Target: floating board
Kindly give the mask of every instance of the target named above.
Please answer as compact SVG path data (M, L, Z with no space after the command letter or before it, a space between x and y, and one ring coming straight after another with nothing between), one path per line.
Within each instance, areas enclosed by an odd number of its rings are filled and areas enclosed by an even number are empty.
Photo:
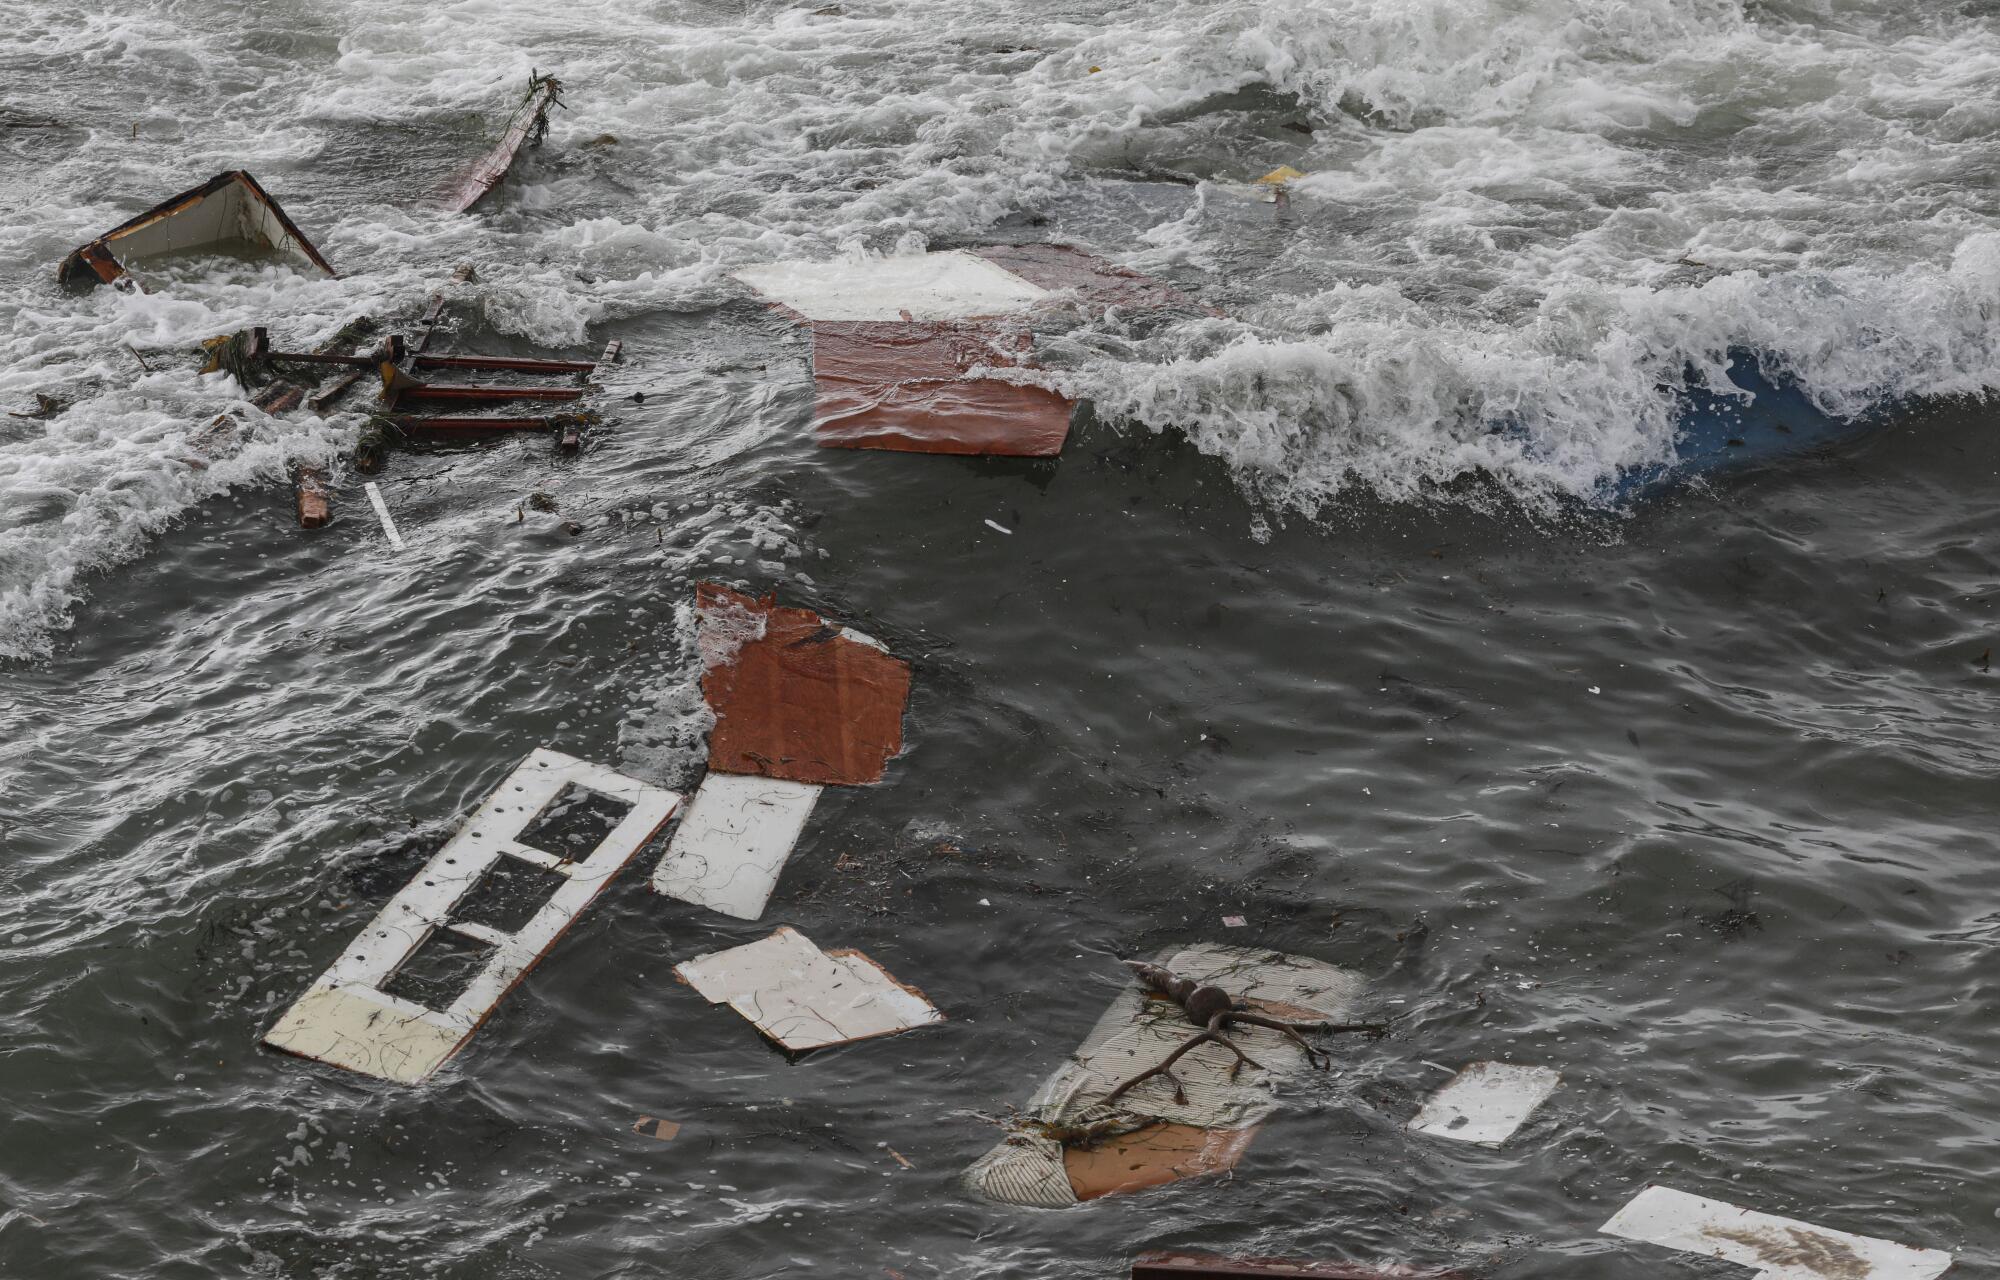
M768 777L813 784L863 785L881 781L888 760L902 751L902 721L910 686L910 667L865 634L832 624L810 610L780 607L773 596L758 598L712 583L699 583L696 592L705 653L716 658L705 667L700 688L716 722L709 736L709 768L721 772ZM739 637L733 647L711 637L711 631Z
M1156 1077L1128 1091L1111 1109L1102 1101L1120 1082L1163 1060L1195 1030L1172 1004L1148 997L1134 981L1121 992L1074 1055L1063 1062L1028 1102L1014 1133L975 1163L966 1176L971 1189L992 1201L1053 1208L1233 1167L1247 1150L1258 1126L1277 1106L1270 1086L1310 1069L1304 1052L1276 1030L1244 1026L1229 1032L1264 1069L1244 1069L1235 1080L1228 1075L1235 1056L1222 1044L1205 1044L1180 1059L1174 1070L1185 1085L1185 1102L1176 1101L1171 1083ZM1214 984L1278 1017L1344 1021L1366 986L1360 976L1321 961L1256 949L1202 944L1170 951L1157 962L1183 977ZM1120 1122L1108 1136L1089 1142L1065 1141L1065 1134L1102 1122Z
M652 879L652 888L665 895L741 919L759 919L822 790L819 785L779 779L711 772L701 781Z
M1048 296L1046 290L971 252L952 251L869 259L856 262L783 262L747 267L734 272L734 278L808 321L933 321L1016 314L1028 310Z
M516 982L522 979L613 877L665 823L680 802L677 795L555 751L536 749L492 792L459 831L381 911L341 955L264 1037L264 1044L283 1051L399 1083L418 1084L458 1051ZM518 837L571 785L630 806L623 818L583 857L571 859L522 843ZM444 1008L430 1008L382 989L413 956L440 932L485 951L461 993ZM512 862L552 874L554 889L527 921L513 932L454 917L456 910L485 876Z
M972 374L975 369L1031 368L1032 335L1024 328L997 323L824 322L812 325L815 395L813 424L820 446L980 456L1051 457L1060 454L1070 428L1074 402L1047 388Z
M1476 1062L1463 1069L1432 1096L1408 1126L1413 1131L1475 1144L1498 1146L1506 1141L1559 1085L1560 1074L1547 1067L1510 1065L1496 1062Z
M1953 1256L1940 1250L1914 1248L1880 1239L1855 1235L1755 1211L1653 1184L1646 1188L1600 1229L1602 1233L1720 1259L1757 1270L1757 1280L1931 1280L1951 1268Z
M697 957L676 967L674 973L712 1003L727 1003L772 1041L790 1052L801 1052L893 1034L943 1020L943 1015L919 992L900 983L869 958L853 950L824 952L795 930L783 926L767 937L746 945Z

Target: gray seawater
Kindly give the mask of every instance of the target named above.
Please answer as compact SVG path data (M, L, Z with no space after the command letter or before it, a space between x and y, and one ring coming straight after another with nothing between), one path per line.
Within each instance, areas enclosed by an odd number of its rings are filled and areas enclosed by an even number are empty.
M1594 1231L1648 1181L1955 1254L1968 1277L2000 1265L1994 949L2000 941L2000 717L1983 655L2000 637L2000 442L1981 394L2000 383L2000 20L1989 5L1358 0L1320 4L604 5L135 3L113 13L1 4L0 399L75 399L54 421L0 420L0 1275L117 1277L1118 1276L1139 1248L1169 1246L1455 1266L1500 1280L1739 1274ZM830 791L762 923L741 924L658 899L636 862L429 1086L399 1089L261 1051L256 1039L517 758L543 744L681 787L701 761L690 584L708 577L771 591L873 632L917 667L906 752L879 788ZM994 237L1073 240L1163 278L1227 314L1082 322L1043 337L1052 379L1093 402L1057 464L982 462L813 449L804 341L726 280L734 264ZM1052 1214L971 1201L956 1179L1096 1019L1133 955L1196 939L1271 946L1357 967L1394 1034L1335 1044L1336 1070L1299 1081L1238 1172ZM523 440L399 455L381 480L410 546L392 555L352 482L329 529L296 530L281 473L350 444L358 417L266 421L240 461L195 472L180 442L237 394L178 361L142 377L123 346L164 354L252 322L310 342L361 310L404 324L464 260L480 278L452 291L460 347L584 355L622 338L612 419L575 461ZM672 979L673 964L786 923L878 959L945 1009L940 1027L789 1061ZM255 171L344 272L330 283L253 262L190 266L161 293L61 295L50 276L61 252L166 194L236 165ZM1835 413L1884 412L1880 425L1797 455L1617 501L1620 474L1673 456L1672 393L1752 348ZM1557 1066L1565 1087L1498 1153L1411 1138L1401 1126L1450 1068L1486 1056ZM420 198L484 142L534 66L571 84L548 144L474 217L438 219ZM1282 221L1241 186L1281 162L1309 171ZM684 1123L671 1143L631 1132L641 1114Z

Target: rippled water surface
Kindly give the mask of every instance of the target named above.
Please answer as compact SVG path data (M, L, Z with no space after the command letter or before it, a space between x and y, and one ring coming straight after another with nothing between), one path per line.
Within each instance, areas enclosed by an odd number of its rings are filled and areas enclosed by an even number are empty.
M1989 653L2000 638L2000 441L1985 397L2000 376L2000 15L1983 3L1474 0L930 4L143 3L84 13L11 0L0 50L0 402L71 401L60 416L0 423L0 1276L1114 1278L1138 1249L1164 1245L1452 1266L1500 1280L1743 1274L1595 1232L1648 1181L1955 1254L1968 1277L2000 1265L1995 944L2000 944L2000 732ZM431 1084L401 1089L259 1050L258 1037L517 759L542 744L682 788L703 759L691 584L705 578L773 592L874 633L916 667L905 752L878 788L830 790L761 923L736 922L654 896L644 854ZM1298 1080L1237 1173L1053 1213L981 1204L957 1178L1092 1024L1123 978L1115 959L1200 939L1274 947L1355 967L1393 1034L1335 1044L1336 1070ZM745 262L949 247L996 238L1074 242L1166 280L1220 313L1068 319L1039 338L1050 381L1088 403L1059 462L985 462L813 448L807 342L727 278ZM574 460L527 439L399 453L379 478L410 545L392 554L350 475L325 530L295 527L286 468L343 456L361 416L261 418L240 457L190 468L186 435L242 395L185 357L199 339L259 322L304 345L364 311L405 328L462 261L477 279L447 287L458 348L587 357L618 337L608 422ZM790 1061L672 979L673 964L779 924L872 955L946 1011L943 1026ZM158 199L232 166L254 171L343 272L327 281L254 260L181 263L156 293L58 291L61 253ZM1684 457L1687 406L1745 351L1845 432L1721 470ZM1565 1086L1500 1152L1413 1138L1401 1126L1450 1069L1487 1056L1557 1066ZM474 215L440 217L425 197L488 141L536 67L570 86L547 143ZM1280 163L1307 171L1281 211L1246 185ZM632 1132L642 1114L683 1123L670 1143Z

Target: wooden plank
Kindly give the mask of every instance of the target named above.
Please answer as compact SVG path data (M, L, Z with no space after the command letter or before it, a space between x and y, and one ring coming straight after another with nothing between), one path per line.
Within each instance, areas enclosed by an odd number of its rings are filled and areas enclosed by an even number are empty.
M511 988L526 975L612 878L666 822L679 803L679 796L561 753L537 748L504 779L452 838L374 919L264 1037L264 1043L280 1050L400 1083L420 1083L460 1049ZM518 931L481 935L453 925L453 911L486 874L507 858L531 862L557 874L562 882ZM490 943L490 953L455 1000L443 1008L426 1007L382 990L403 966L440 928ZM631 806L622 819L584 857L565 858L521 844L517 837L571 784Z
M1399 1265L1379 1266L1272 1258L1235 1258L1175 1251L1153 1251L1141 1255L1132 1263L1131 1280L1246 1280L1253 1277L1289 1277L1293 1280L1463 1280L1458 1273L1415 1269Z
M391 548L398 551L404 550L404 544L379 487L375 482L370 481L364 484L364 489L377 515Z
M976 369L1032 368L1032 336L1025 328L999 323L815 322L812 326L815 397L813 422L818 444L828 447L982 456L1051 457L1060 454L1069 430L1075 404L1055 391L973 373Z
M507 357L417 355L413 365L420 369L465 369L489 371L506 371L540 375L589 374L596 366L590 362Z
M548 114L560 103L560 82L553 76L532 74L526 95L511 115L500 142L453 183L444 199L448 212L464 212L495 188L506 176L522 148L539 144L547 129Z

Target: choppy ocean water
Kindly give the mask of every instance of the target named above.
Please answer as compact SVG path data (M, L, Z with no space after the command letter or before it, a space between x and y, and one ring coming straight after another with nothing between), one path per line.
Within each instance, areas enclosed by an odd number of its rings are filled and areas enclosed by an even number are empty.
M0 136L0 402L75 401L54 420L0 419L0 1047L0 1274L118 1276L1107 1276L1155 1244L1452 1265L1498 1277L1722 1274L1593 1233L1649 1180L1956 1254L1971 1275L2000 1255L1990 1080L2000 718L1982 655L1995 644L2000 451L1982 395L2000 380L2000 15L1980 4L1456 3L1010 5L967 13L843 0L840 5L144 5L105 15L9 4ZM761 925L740 925L655 898L635 864L432 1085L398 1090L259 1051L256 1038L511 764L544 743L676 787L700 765L690 584L706 577L758 588L858 624L916 663L908 749L883 787L830 794ZM1130 956L1196 938L1274 946L1357 967L1397 1029L1295 1088L1238 1173L1053 1215L977 1203L956 1178L1098 1016ZM815 450L805 340L726 278L744 262L968 244L996 236L1072 241L1170 282L1223 314L1086 321L1041 337L1050 380L1091 405L1055 465ZM621 338L612 421L574 462L523 441L400 456L381 480L411 546L392 556L353 484L329 529L297 531L281 475L351 445L358 415L264 420L241 458L197 471L175 460L188 430L233 402L226 383L134 361L256 322L308 343L359 311L406 323L464 260L479 279L451 290L462 344L583 356ZM943 1027L788 1062L672 980L672 965L780 922L877 957L946 1010ZM254 171L343 272L333 282L246 260L147 295L55 289L60 254L155 200L231 166ZM1636 490L1684 447L1684 407L1745 351L1849 430L1771 458ZM1446 1068L1483 1056L1550 1063L1567 1079L1543 1116L1501 1153L1444 1148L1400 1129ZM571 86L546 144L473 216L440 219L422 199L485 142L534 67ZM1279 163L1306 171L1281 214L1244 186ZM667 1144L631 1132L642 1113L684 1122Z

